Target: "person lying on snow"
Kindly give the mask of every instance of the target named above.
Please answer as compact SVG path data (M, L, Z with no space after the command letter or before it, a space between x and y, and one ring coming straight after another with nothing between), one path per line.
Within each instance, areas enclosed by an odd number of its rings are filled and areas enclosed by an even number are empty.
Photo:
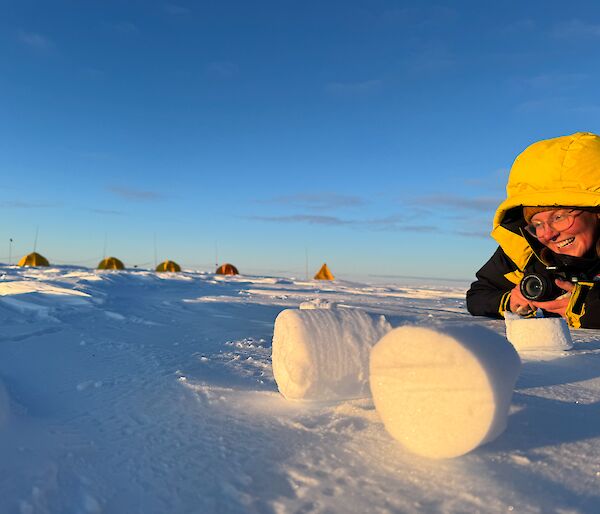
M579 132L572 135L536 142L524 150L516 159L511 169L507 187L507 197L496 210L491 236L498 242L499 247L490 259L476 274L477 279L467 292L467 308L473 316L503 317L506 311L533 317L539 308L545 316L562 316L574 328L600 328L600 137L596 134Z

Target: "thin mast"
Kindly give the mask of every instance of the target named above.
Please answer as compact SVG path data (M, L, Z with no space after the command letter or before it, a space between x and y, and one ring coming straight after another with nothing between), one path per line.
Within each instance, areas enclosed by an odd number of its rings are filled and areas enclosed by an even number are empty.
M105 232L104 243L103 250L103 254L102 259L103 261L106 257L107 241L107 232Z
M157 248L156 231L154 234L154 268L158 267L157 266Z
M308 280L308 249L306 245L305 247L305 278L307 282Z
M37 246L38 237L39 231L39 226L36 227L35 240L34 238L33 252L36 252Z

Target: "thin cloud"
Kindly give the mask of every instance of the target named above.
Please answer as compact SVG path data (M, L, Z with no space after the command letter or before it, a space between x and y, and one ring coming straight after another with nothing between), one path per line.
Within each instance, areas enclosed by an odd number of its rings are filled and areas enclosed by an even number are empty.
M101 70L97 68L89 67L82 69L82 71L83 75L88 78L94 80L105 78L106 74L103 70Z
M437 45L418 49L418 51L411 57L408 67L410 72L417 75L433 75L446 72L451 69L455 68L457 63L456 59L447 48Z
M553 29L553 36L563 39L591 39L600 38L600 24L589 23L578 19L573 19L559 24Z
M534 114L550 110L555 113L560 113L566 115L575 114L598 115L599 104L578 104L573 100L563 97L550 97L545 99L538 99L522 102L515 106L515 112L525 114Z
M126 187L118 186L110 186L106 189L115 195L129 200L142 201L156 201L164 199L166 197L161 193L150 191L140 190Z
M111 22L106 25L113 31L123 35L137 35L141 32L138 26L131 22L125 21L119 21L115 22Z
M98 151L86 151L88 152L83 152L80 154L83 158L96 161L103 161L108 159L112 157L112 154L108 152Z
M384 10L381 14L380 17L381 20L388 23L399 24L405 24L413 22L418 18L420 14L420 10L415 7L403 7L399 8L396 8Z
M342 195L334 193L324 193L320 194L300 194L279 196L265 202L270 203L291 206L296 208L316 210L327 210L339 208L360 206L365 204L364 200L355 196Z
M89 211L94 213L106 215L123 216L125 215L125 213L121 211L105 209L98 209L90 208Z
M387 225L381 225L379 228L380 231L401 232L409 232L425 233L441 232L440 227L435 226L431 225L415 225L393 224ZM373 224L372 220L371 222L366 222L371 225Z
M514 84L521 88L541 90L543 91L570 88L575 88L580 86L582 81L586 80L589 76L589 74L581 73L547 73L524 78L514 79Z
M331 82L326 85L326 90L330 93L337 95L349 96L353 96L369 94L377 91L382 87L383 81L379 79L374 79L370 80L357 82Z
M292 215L288 216L252 216L246 218L253 220L285 224L294 223L329 226L344 226L379 231L386 231L401 232L405 231L414 232L430 232L439 231L439 227L428 225L411 225L405 224L407 218L401 215L397 215L381 218L362 220L343 219L338 217L332 216L298 215Z
M416 200L419 205L423 205L455 208L459 209L486 212L495 210L500 203L500 199L492 197L467 198L454 195L432 195L430 196L422 197Z
M536 24L533 20L529 19L524 19L520 20L517 20L499 28L498 31L499 33L507 35L524 34L531 34L536 28Z
M487 232L481 231L455 231L454 234L463 237L473 238L480 239L489 239L490 237L490 233L488 230Z
M594 104L589 104L587 105L582 105L570 107L565 110L569 113L576 114L583 114L599 116L600 112L600 105Z
M21 43L30 48L36 51L43 52L49 52L53 50L55 46L52 40L45 36L39 33L34 32L20 31L18 34L18 38Z
M393 274L368 274L369 277L381 278L392 279L396 279L400 278L405 279L421 279L427 281L433 279L438 280L442 280L448 282L464 283L463 282L470 279L458 278L442 277L420 276L409 275Z
M207 75L211 78L222 79L228 79L237 76L239 73L239 67L235 63L223 61L221 62L213 62L206 65L205 71Z
M464 181L465 184L473 187L496 191L500 193L504 194L505 189L509 174L509 169L505 168L499 168L491 173L485 178L472 178Z
M164 8L165 12L169 14L179 16L191 14L192 10L190 8L175 4L171 3L165 3Z
M422 7L407 7L388 9L382 12L380 18L383 22L396 25L400 24L420 31L426 28L433 28L441 25L446 26L459 18L458 12L454 9L444 6L431 5Z
M453 209L444 209L443 214L444 220L452 222L469 222L473 221L473 212L465 211L467 210L462 211ZM431 216L436 214L434 210L428 214Z
M38 203L15 200L13 201L4 201L0 202L0 207L4 208L25 209L47 208L52 207L57 207L61 204L53 203Z
M544 111L550 109L555 112L556 112L558 106L564 103L564 100L559 98L548 98L544 99L538 99L530 100L519 103L515 106L515 111L518 113L534 113Z
M315 225L333 225L337 226L344 225L351 225L353 222L341 219L337 217L331 216L300 215L299 215L292 215L288 216L252 216L248 218L254 220L278 223L305 223Z
M406 230L411 231L418 226L406 225L406 222L418 217L412 212L410 216L402 214L393 215L381 218L376 218L358 222L356 223L376 230L387 231L399 231Z

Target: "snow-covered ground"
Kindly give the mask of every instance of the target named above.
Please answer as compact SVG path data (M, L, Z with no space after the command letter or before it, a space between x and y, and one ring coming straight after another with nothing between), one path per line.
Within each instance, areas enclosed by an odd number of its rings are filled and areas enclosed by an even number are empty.
M497 440L457 459L432 461L407 453L384 429L370 399L325 403L286 401L277 391L271 368L271 342L274 320L280 311L315 299L385 315L392 325L482 324L504 334L504 322L469 317L463 300L467 284L411 281L394 285L369 285L345 282L323 283L264 277L220 277L201 273L161 274L143 271L103 272L71 267L32 269L0 266L0 513L232 513L545 512L598 512L600 508L600 331L573 331L573 351L525 355L505 434Z

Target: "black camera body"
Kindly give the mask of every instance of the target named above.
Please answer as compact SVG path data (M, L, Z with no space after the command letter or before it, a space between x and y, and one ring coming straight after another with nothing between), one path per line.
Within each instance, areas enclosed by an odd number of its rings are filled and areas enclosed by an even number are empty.
M546 266L547 274L535 273L529 273L524 276L520 283L520 290L523 296L528 300L540 302L554 300L566 292L555 284L555 279L559 279L573 283L577 283L581 281L597 281L600 277L598 273L600 270L600 261L597 259L590 259L567 256L560 256L561 261L554 265Z
M523 297L529 300L542 302L553 300L562 295L565 291L558 287L555 282L555 278L575 283L585 279L582 276L566 266L549 266L545 269L550 273L546 274L534 273L529 273L524 276L520 283L520 290Z

